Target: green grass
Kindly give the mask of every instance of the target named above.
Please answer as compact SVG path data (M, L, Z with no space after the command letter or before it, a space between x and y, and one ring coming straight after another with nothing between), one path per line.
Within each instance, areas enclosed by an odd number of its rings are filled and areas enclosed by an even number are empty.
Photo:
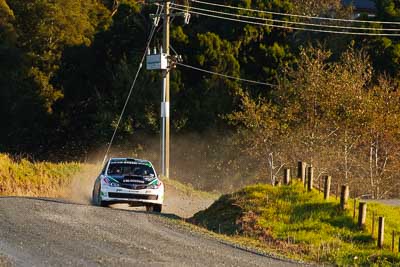
M196 214L191 221L212 231L228 235L237 241L294 258L299 258L319 262L327 262L343 266L352 265L400 266L400 254L391 252L391 234L394 229L397 236L396 247L398 247L398 238L400 231L400 208L386 206L381 204L368 203L368 216L366 229L359 229L352 215L352 208L342 212L339 207L339 202L334 199L326 202L320 193L316 192L307 193L301 184L296 183L290 186L274 187L267 185L256 185L247 187L235 193L222 196L209 208ZM376 248L376 240L371 236L372 212L385 217L385 247L382 251Z
M76 174L82 169L83 165L75 162L69 163L31 162L27 160L23 159L19 161L15 161L5 154L0 154L0 195L15 196L37 196L56 197L62 195L64 189L70 185L75 174Z

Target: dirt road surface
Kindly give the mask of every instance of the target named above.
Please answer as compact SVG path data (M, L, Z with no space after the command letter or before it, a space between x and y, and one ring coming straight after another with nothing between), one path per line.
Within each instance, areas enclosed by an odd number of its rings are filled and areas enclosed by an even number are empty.
M212 200L191 198L183 195L179 192L175 193L166 204L164 213L160 215L147 213L141 210L115 207L111 208L94 207L88 204L74 203L70 201L32 198L6 197L0 198L0 266L298 266L299 264L273 258L237 248L214 238L189 229L176 222L182 216L189 216L205 205L211 204Z
M392 206L400 207L400 199L385 199L383 200L367 200L367 202L374 202L383 204L387 205Z

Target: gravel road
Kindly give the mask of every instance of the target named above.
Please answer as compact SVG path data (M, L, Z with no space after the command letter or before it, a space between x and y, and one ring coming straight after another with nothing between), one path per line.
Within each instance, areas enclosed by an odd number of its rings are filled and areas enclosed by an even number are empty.
M47 199L4 197L0 199L0 265L33 266L294 266L299 264L282 261L239 249L202 234L191 231L173 222L177 216L169 214L157 215L140 211L95 207L87 205Z
M182 218L189 218L199 211L207 208L217 199L209 197L201 196L194 194L188 194L170 185L166 185L165 192L165 198L163 206L163 212L176 215ZM146 209L143 207L132 208L125 204L118 204L111 206L114 208L128 210L143 211ZM86 204L90 204L90 201L86 200L69 199L75 203Z
M383 204L387 205L392 206L400 207L400 199L384 199L382 200L365 200L368 202L374 202Z

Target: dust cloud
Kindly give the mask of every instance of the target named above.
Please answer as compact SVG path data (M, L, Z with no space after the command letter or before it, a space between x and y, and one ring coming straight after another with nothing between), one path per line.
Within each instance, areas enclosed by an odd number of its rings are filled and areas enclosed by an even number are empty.
M259 170L256 166L251 165L255 163L245 155L239 152L233 141L232 133L223 133L210 132L199 134L176 134L171 136L170 167L170 177L181 182L192 186L196 189L207 191L230 192L235 190L255 181L256 174L249 171L250 169ZM130 157L146 159L151 161L159 174L161 172L160 161L160 143L159 136L142 134L136 134L134 137L121 144L115 144L110 151L109 157ZM94 150L86 157L87 161L95 166L91 170L87 170L78 176L73 188L78 190L78 195L90 195L94 180L100 171L106 147L102 147ZM86 186L90 186L90 191L85 188Z
M244 153L240 153L232 138L232 134L208 132L210 133L175 135L171 136L171 146L170 177L173 179L203 191L223 193L231 192L251 183L257 182L258 166L251 166L255 163L249 159ZM66 199L78 203L87 204L91 203L91 196L94 183L102 168L102 164L106 147L100 147L85 156L85 163L82 171L74 176L71 184L67 190L65 196ZM154 165L158 173L161 173L160 162L160 141L158 136L151 136L143 134L137 134L135 137L122 144L115 144L110 151L108 158L113 157L132 157L150 160ZM252 173L250 169L257 170L257 173Z
M165 192L166 196L163 208L163 212L174 214L183 218L189 218L197 212L206 208L211 205L219 194L234 191L250 183L254 183L254 179L249 179L249 166L253 163L244 153L240 153L231 135L224 133L208 133L206 134L195 134L175 135L171 136L171 147L170 178L192 187L198 190L215 193L207 195L189 193L171 183L166 182ZM84 157L81 171L74 176L71 183L65 192L63 199L75 203L87 205L91 205L92 192L95 180L101 171L106 147L100 147L93 150ZM127 140L122 144L115 144L110 151L108 157L130 157L150 160L154 164L156 171L160 172L160 141L158 136L136 135L134 139ZM135 210L143 210L143 207L132 207L116 204L111 208ZM260 168L252 168L258 170Z
M101 164L85 164L80 172L76 174L72 177L72 181L68 188L67 187L64 194L64 198L72 202L82 204L90 204L91 202L93 185L95 180L100 172L101 168Z

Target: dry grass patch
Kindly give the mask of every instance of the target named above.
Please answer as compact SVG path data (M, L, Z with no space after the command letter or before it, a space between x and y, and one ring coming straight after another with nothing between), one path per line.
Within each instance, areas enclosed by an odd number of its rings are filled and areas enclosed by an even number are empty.
M82 169L83 165L77 162L63 163L37 162L32 162L24 159L16 161L6 154L0 154L0 195L15 196L30 196L53 197L58 197L62 195L62 191L70 185L73 179L74 175Z

